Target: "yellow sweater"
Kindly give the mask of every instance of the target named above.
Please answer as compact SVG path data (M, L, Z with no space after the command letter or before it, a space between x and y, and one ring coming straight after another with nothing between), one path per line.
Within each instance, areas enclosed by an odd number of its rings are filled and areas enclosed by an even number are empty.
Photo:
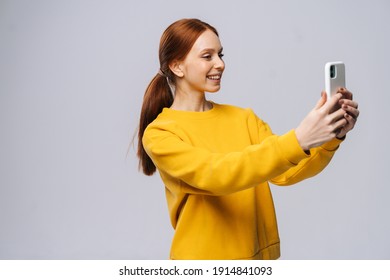
M328 164L341 141L336 139L310 151L310 156L302 150L296 138L294 129L281 136L274 135L269 126L255 115L252 110L213 103L213 109L203 112L178 111L166 108L145 130L143 141L144 147L156 166L164 183L171 222L175 231L170 254L170 259L277 259L280 255L280 243L273 201L268 182L278 185L290 185L317 174Z

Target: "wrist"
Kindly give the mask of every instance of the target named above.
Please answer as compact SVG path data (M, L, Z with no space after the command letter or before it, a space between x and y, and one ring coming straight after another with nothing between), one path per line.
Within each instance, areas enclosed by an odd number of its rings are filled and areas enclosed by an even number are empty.
M311 149L309 147L305 142L303 138L302 140L302 136L300 131L299 128L296 128L295 131L295 135L298 142L303 151L305 151L305 153L309 153L307 152Z

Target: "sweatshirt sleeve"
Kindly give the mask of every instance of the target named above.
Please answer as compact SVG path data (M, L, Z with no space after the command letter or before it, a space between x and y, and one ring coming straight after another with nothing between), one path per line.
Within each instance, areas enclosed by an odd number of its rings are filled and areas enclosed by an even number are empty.
M319 173L328 165L339 146L342 141L336 138L318 147L314 148L310 150L310 157L304 159L295 166L289 169L285 172L280 175L275 177L270 180L270 182L276 185L285 186L291 185L299 182L303 180L314 176Z
M156 126L150 125L145 131L143 139L143 147L161 173L163 172L172 177L182 181L194 188L210 194L219 195L229 194L252 187L276 177L296 166L304 159L309 156L301 149L295 135L294 129L281 136L274 135L270 135L264 139L261 143L249 146L239 152L221 153L215 153L206 149L195 147L185 142L176 134L168 128L166 129Z
M314 148L310 150L310 155L303 159L301 161L284 172L270 179L270 182L276 185L285 186L294 184L306 179L314 176L321 172L329 163L342 141L336 138L318 147ZM268 124L251 112L249 120L250 122L251 131L256 131L256 135L253 136L254 142L260 142L271 133Z

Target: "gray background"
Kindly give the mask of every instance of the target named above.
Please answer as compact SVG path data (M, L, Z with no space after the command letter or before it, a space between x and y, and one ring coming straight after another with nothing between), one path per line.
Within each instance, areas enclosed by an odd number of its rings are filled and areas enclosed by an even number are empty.
M138 172L134 146L129 146L136 128L144 91L149 81L158 69L157 51L161 34L170 23L183 17L197 17L215 26L219 31L224 48L226 67L222 90L216 95L207 95L213 101L251 108L279 134L294 128L316 103L324 86L323 68L327 61L342 60L346 63L347 87L353 91L361 109L358 125L339 150L330 166L318 176L293 187L272 186L282 241L282 259L386 259L390 258L389 189L385 173L389 171L388 90L390 59L389 53L390 2L384 0L356 1L145 1L10 1L0 0L0 259L168 259L172 232L168 216L163 185L158 176L147 177Z

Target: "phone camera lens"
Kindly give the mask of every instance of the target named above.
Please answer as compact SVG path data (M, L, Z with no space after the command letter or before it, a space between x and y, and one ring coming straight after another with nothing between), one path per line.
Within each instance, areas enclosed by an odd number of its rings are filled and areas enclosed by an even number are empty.
M336 74L336 72L335 65L331 65L330 68L330 78L335 78Z

